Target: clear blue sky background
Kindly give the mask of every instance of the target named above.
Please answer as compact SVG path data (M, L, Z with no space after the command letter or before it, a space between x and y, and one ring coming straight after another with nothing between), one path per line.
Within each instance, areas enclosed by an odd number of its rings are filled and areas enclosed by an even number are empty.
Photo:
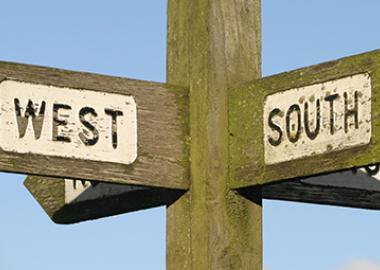
M42 0L3 0L1 4L0 27L0 60L20 62L121 76L154 81L165 81L166 25L166 0L115 1L71 0L60 1ZM160 208L69 226L54 225L22 185L25 175L0 174L0 270L51 269L57 270L78 269L165 269L165 208ZM267 270L380 270L379 242L380 212L272 201L264 201L264 263ZM272 74L378 48L380 44L379 28L380 24L380 0L291 0L285 1L263 0L263 75Z

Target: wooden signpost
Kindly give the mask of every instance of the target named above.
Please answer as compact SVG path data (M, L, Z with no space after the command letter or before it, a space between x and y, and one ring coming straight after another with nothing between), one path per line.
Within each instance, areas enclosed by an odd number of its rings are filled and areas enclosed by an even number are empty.
M1 108L0 153L0 170L34 175L24 183L53 220L60 223L70 223L167 204L167 269L201 270L262 269L262 197L379 209L380 205L370 200L379 198L380 189L376 177L368 177L360 171L339 173L304 179L300 178L374 164L380 162L380 102L380 52L376 51L261 79L261 0L226 1L214 0L168 0L168 49L167 84L162 84L47 68L0 62L0 104Z

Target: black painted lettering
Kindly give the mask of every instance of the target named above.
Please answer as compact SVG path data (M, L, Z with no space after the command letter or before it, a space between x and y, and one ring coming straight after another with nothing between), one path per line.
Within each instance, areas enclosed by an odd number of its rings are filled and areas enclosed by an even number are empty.
M82 188L86 188L90 183L91 187L95 187L100 183L98 182L93 181L79 180L72 180L73 184L73 189L76 190L78 189L78 187L77 183L80 182L82 186Z
M349 132L348 131L349 126L348 121L349 117L354 117L355 129L358 129L359 127L359 110L358 105L359 107L358 97L358 93L356 90L354 93L354 107L351 109L348 108L348 95L346 91L344 94L344 102L345 108L344 121L345 133Z
M373 176L377 174L378 174L380 169L379 164L375 164L377 165L367 166L364 167L364 168L367 173L369 176Z
M87 181L85 180L73 180L73 189L76 190L78 188L77 183L80 182L82 186L82 188L86 188L87 186Z
M83 131L79 133L79 137L82 142L87 146L92 146L96 144L98 142L99 138L99 131L95 128L93 124L88 121L85 116L90 114L95 117L97 117L97 113L96 112L93 108L89 107L85 107L81 109L79 113L79 117L80 121L86 129L83 129Z
M268 141L272 146L277 146L281 144L283 133L280 127L273 122L273 118L276 116L280 116L279 115L281 112L282 111L277 108L270 112L268 119L268 124L270 128L278 133L277 139L272 138L274 137L270 137L269 136Z
M38 109L35 106L32 100L29 100L25 110L25 113L23 117L21 110L19 98L15 98L14 100L16 116L19 134L19 137L22 138L25 136L27 128L29 122L29 118L31 118L32 126L34 133L35 139L39 139L41 135L43 124L45 113L46 104L44 100L39 107L39 113L37 114Z
M295 104L291 106L287 112L286 117L286 129L288 138L290 142L294 143L298 141L300 137L301 131L301 111L299 105ZM292 124L291 121L292 123L291 115L295 113L296 115L296 120L297 124Z
M59 134L59 127L67 126L68 123L66 119L60 119L59 116L59 110L71 110L71 106L64 104L60 104L57 103L53 104L53 141L67 142L71 142L71 139L68 137L61 134Z
M105 113L111 117L111 127L112 145L114 149L116 149L118 145L118 141L117 126L117 117L123 115L123 112L118 110L109 109L105 109Z
M320 101L321 100L317 99L316 104L316 119L314 131L311 131L310 127L309 116L309 103L306 101L304 105L304 120L305 132L308 137L312 140L313 140L318 136L320 129L320 121L321 115L320 110L321 112L320 105Z
M335 132L335 124L334 107L334 102L339 96L338 94L334 94L325 97L325 101L328 101L330 104L330 133L332 136Z

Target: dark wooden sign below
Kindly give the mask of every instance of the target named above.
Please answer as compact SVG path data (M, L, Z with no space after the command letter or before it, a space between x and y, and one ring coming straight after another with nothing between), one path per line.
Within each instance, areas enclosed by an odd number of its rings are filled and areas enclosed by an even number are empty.
M83 180L57 179L45 177L33 176L29 176L24 183L26 187L53 221L59 224L69 224L101 218L164 205L169 205L182 195L185 191L162 188L157 188L105 183Z

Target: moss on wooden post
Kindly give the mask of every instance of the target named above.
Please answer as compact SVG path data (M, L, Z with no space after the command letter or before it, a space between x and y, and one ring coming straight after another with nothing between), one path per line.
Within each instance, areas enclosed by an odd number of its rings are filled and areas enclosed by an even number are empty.
M242 83L259 78L261 74L261 5L260 0L221 1L217 0L169 0L168 15L168 83L181 86L190 87L191 181L190 191L178 201L168 207L167 269L188 269L195 270L212 269L216 270L231 269L262 269L262 221L261 194L258 190L256 204L244 199L228 188L229 162L228 158L229 154L228 109L227 90Z

